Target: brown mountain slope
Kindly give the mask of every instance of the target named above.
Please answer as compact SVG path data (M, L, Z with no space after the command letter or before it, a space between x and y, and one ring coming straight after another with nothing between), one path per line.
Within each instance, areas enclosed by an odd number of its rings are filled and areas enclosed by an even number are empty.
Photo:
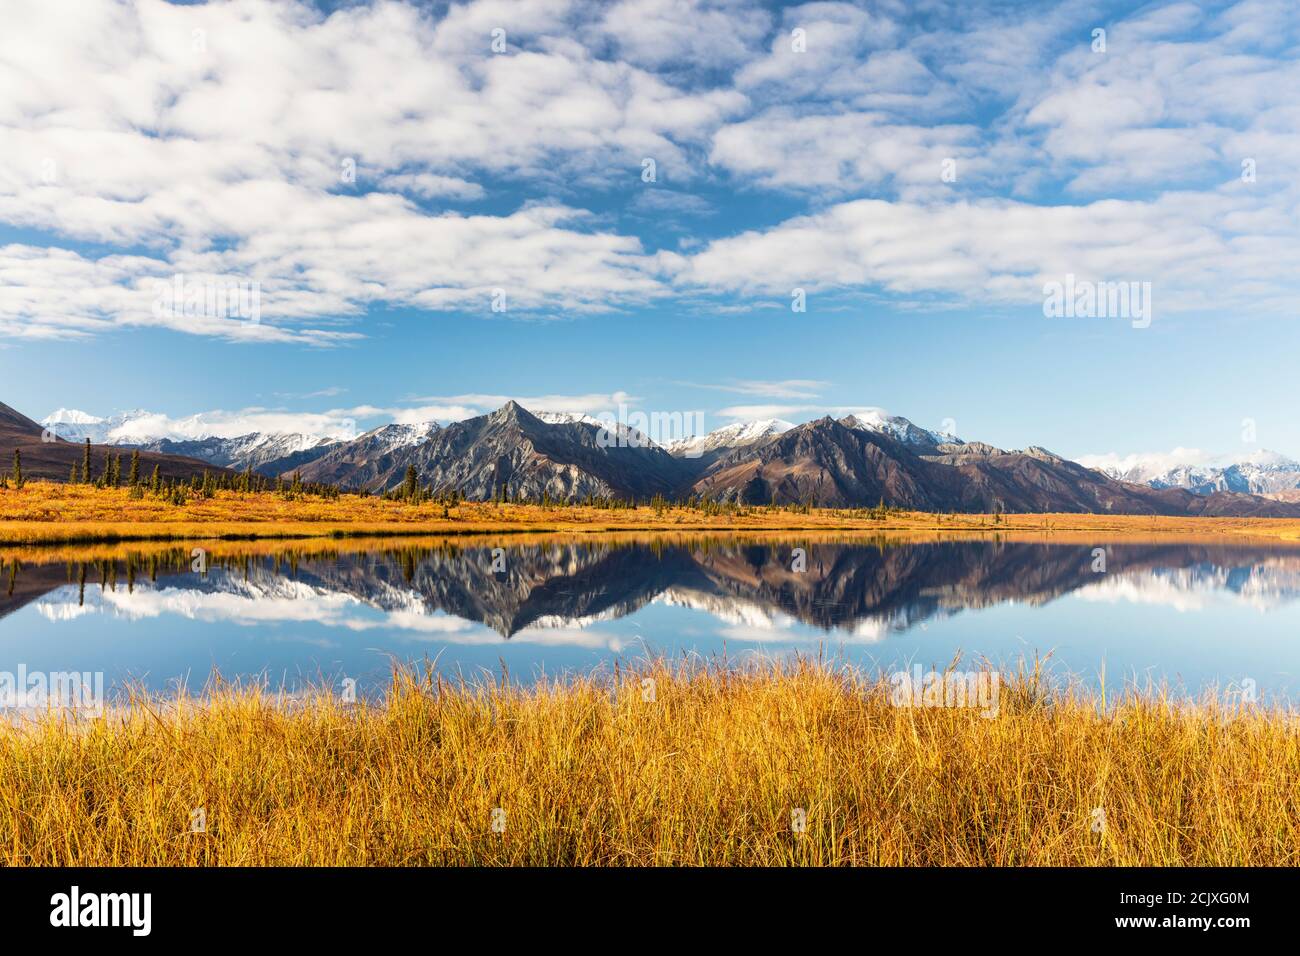
M742 501L750 504L811 502L826 507L862 507L882 501L889 506L926 511L1041 513L1045 512L1275 517L1300 517L1299 506L1249 495L1225 493L1201 497L1183 489L1156 490L1119 481L1036 447L1020 451L1005 451L985 445L944 445L927 455L887 435L855 428L828 417L796 427L757 448L743 448L717 460L691 484L689 491L713 499Z

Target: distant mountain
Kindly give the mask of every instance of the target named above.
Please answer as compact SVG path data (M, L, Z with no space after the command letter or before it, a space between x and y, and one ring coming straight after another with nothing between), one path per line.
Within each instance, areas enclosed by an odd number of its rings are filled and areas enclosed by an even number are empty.
M748 422L739 422L724 426L701 436L694 436L670 442L663 447L675 458L699 461L706 465L721 455L737 448L750 447L767 441L796 426L791 423L777 418Z
M133 409L105 417L98 416L76 409L60 408L43 419L41 423L58 436L74 442L83 442L88 437L93 444L139 446L167 439L178 441L210 437L200 424L198 415L174 424L164 415L142 409Z
M0 402L0 470L7 472L12 463L14 450L20 450L24 473L28 478L67 481L73 464L81 465L84 453L84 442L70 442L58 437L55 432ZM218 471L210 463L172 454L158 454L145 451L141 453L141 472L148 478L156 465L164 478L187 479L205 472ZM106 454L121 455L125 462L131 451L120 446L97 444L91 443L92 475L98 476Z
M337 441L301 434L254 433L233 438L210 438L178 441L163 439L136 446L152 451L196 458L220 467L227 467L240 471L250 468L255 472L271 477L293 470L322 456L342 443Z
M160 414L138 409L106 417L98 417L79 410L60 408L41 422L55 435L73 442L83 442L88 436L94 444L127 446L164 454L196 458L213 466L242 471L248 468L265 475L274 476L315 459L341 442L327 435L304 433L251 433L233 437L222 437L210 434L211 427L195 416L175 422Z
M82 443L88 436L94 444L112 444L107 438L109 432L127 420L127 416L145 414L138 411L125 413L111 420L92 415L81 410L60 408L42 420L41 424L59 437L75 442Z
M893 506L926 511L1071 512L1277 516L1300 515L1295 506L1253 496L1224 493L1202 498L1181 489L1158 490L1121 482L1037 447L1011 452L976 442L916 440L911 432L911 442L894 437L890 430L865 427L860 419L835 420L828 417L796 427L757 447L738 449L717 459L692 483L691 492L710 498L757 504L813 502L822 506L849 507L871 505L881 501Z
M1116 479L1142 484L1154 488L1183 488L1200 495L1227 492L1268 495L1300 489L1300 462L1275 452L1261 450L1238 457L1227 456L1198 460L1202 456L1176 451L1168 455L1134 456L1116 463L1110 463L1101 459L1083 460Z
M423 441L375 453L357 444L365 438L348 443L300 469L304 480L338 483L348 487L391 488L401 485L408 467L415 466L421 482L440 491L456 490L473 499L490 499L506 488L511 496L579 500L589 495L646 498L658 493L669 495L689 477L689 471L659 446L629 442L609 444L611 437L601 425L582 419L544 421L512 401L491 414L468 419L434 431Z

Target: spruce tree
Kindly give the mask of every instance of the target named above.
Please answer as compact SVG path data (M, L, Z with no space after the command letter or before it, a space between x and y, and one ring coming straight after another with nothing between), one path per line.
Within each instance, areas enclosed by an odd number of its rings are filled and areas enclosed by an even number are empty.
M85 441L81 471L81 480L86 483L91 483L91 443L88 436Z
M140 461L139 450L135 448L132 452L130 463L130 469L128 479L128 484L133 487L139 483L139 471Z
M22 472L21 453L19 449L15 449L14 454L13 472L12 475L15 489L21 489L24 484L24 480Z

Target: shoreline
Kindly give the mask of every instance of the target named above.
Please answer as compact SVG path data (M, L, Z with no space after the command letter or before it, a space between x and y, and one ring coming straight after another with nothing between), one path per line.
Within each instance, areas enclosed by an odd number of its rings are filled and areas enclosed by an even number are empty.
M816 534L875 535L922 540L955 535L1015 539L1124 538L1187 540L1253 540L1300 545L1300 519L1074 514L935 514L867 509L778 509L751 505L734 514L710 514L692 507L606 509L589 507L467 502L448 507L430 502L414 505L368 497L285 501L273 493L218 492L213 498L176 506L150 499L132 499L128 491L34 481L22 490L0 490L0 548L64 545L128 544L149 542L354 540L363 538L629 534Z

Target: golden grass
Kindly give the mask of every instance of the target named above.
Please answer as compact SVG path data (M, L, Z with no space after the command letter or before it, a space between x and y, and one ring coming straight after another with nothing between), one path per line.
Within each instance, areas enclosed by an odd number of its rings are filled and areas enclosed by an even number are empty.
M213 498L176 506L149 495L133 500L128 490L38 481L19 489L0 489L0 545L64 544L121 541L347 537L360 536L677 531L859 531L917 536L939 533L996 534L1011 539L1043 536L1213 538L1227 536L1300 541L1300 521L1289 519L1204 518L1069 514L1009 515L894 513L882 518L869 518L863 510L817 509L804 513L755 507L736 515L707 515L695 509L669 508L659 512L649 506L622 510L465 502L446 511L436 502L416 505L348 494L332 501L315 497L288 501L273 493L217 492Z
M144 707L77 724L46 717L33 726L0 728L0 862L11 865L523 864L1224 865L1271 865L1300 863L1300 730L1284 711L1236 708L1209 700L1189 709L1155 693L1131 695L1107 709L1086 693L1046 697L1032 672L1002 687L999 716L986 720L972 710L891 706L888 686L820 662L728 669L648 664L636 671L538 686L452 685L399 672L385 701L346 705L326 695L294 705L253 689L218 687L201 699ZM207 832L191 833L191 811L203 807ZM792 832L794 809L806 810L806 833ZM491 828L495 808L504 810L504 833ZM656 682L652 701L642 691L646 678Z

